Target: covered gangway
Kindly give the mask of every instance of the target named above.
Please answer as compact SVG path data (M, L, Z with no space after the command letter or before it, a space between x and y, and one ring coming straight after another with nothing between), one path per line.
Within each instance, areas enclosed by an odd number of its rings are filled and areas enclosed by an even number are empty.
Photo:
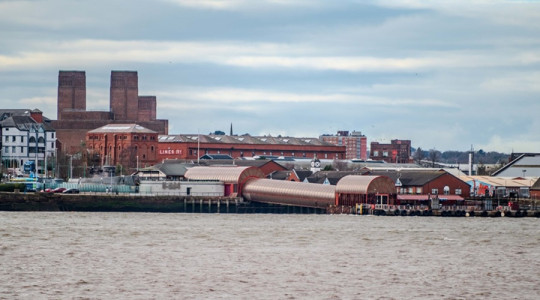
M336 205L354 206L354 205L362 203L373 204L387 204L392 205L395 203L396 191L395 184L389 177L383 176L348 175L342 178L336 185Z
M250 201L266 203L307 207L318 208L325 208L335 203L335 186L309 183L288 181L265 179L251 179L244 185L242 194L245 199Z
M265 176L263 172L257 167L223 166L197 166L187 170L184 176L187 180L196 181L216 181L223 182L225 190L224 193L225 196L241 196L244 184L251 179L264 178Z

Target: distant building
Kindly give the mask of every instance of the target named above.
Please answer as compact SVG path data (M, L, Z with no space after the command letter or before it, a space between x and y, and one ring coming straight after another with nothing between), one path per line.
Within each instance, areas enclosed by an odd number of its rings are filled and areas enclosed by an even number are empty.
M46 168L54 173L54 163L56 155L56 133L54 129L51 125L49 119L44 118L40 110L36 109L34 110L0 110L0 129L1 127L0 146L1 166L12 170L17 169L21 172L28 174L36 172L42 176L45 175ZM50 176L51 172L46 174Z
M86 144L90 155L96 158L100 166L108 165L113 166L120 165L131 173L137 169L155 164L157 161L157 147L158 133L136 124L109 124L90 131L86 134Z
M347 131L338 131L336 135L324 135L320 136L320 139L325 142L340 146L346 146L346 152L345 159L356 159L367 160L367 137L360 132L354 130L351 134Z
M84 71L59 71L58 84L58 97L57 120L52 121L52 126L56 129L61 148L66 153L76 153L82 151L82 144L88 131L110 124L131 124L135 123L161 134L168 134L168 120L162 120L156 119L156 96L138 96L138 76L136 71L111 71L110 98L110 111L86 111L86 77Z
M492 176L503 177L540 177L540 153L521 153L519 154L512 154L510 162L500 169L491 174Z
M390 144L381 144L377 142L372 142L370 150L370 159L375 160L381 160L390 163L412 163L411 154L411 140L399 140L395 139L397 140L392 140Z
M241 136L213 135L159 135L159 146L158 159L161 161L167 159L185 159L196 160L204 155L210 155L219 154L228 155L234 158L259 157L263 158L267 156L302 158L310 159L316 157L323 159L344 159L345 155L345 146L337 146L320 140L316 138L277 137L265 136L251 136L247 135Z

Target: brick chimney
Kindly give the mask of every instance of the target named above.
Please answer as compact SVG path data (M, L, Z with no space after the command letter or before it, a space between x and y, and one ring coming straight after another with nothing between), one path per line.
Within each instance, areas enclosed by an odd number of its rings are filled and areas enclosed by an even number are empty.
M30 115L32 119L38 123L43 123L43 120L42 111L39 110L39 109L35 109L31 111Z

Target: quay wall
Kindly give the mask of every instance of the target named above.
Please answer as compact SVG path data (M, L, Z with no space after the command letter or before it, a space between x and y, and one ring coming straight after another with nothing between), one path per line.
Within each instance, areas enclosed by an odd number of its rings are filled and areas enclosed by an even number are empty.
M244 202L241 198L219 197L202 197L163 195L155 196L142 196L130 194L65 194L41 193L0 193L0 210L7 211L128 211L151 212L209 212L223 209L225 211L240 205Z
M516 211L488 211L466 210L451 211L437 210L421 211L413 209L400 211L384 209L369 209L359 210L355 207L343 206L330 206L326 208L315 208L244 201L242 198L202 196L170 195L161 195L147 196L136 194L108 194L104 193L86 194L23 193L0 192L0 211L93 211L116 212L170 212L193 213L269 213L292 214L352 214L386 216L426 216L459 217L471 216L480 217L540 217L540 210L528 211L524 210Z
M244 201L242 198L203 196L169 195L155 195L151 196L135 194L108 194L104 193L90 194L62 194L40 193L16 193L0 192L0 211L84 211L117 212L148 212L181 213L266 213L289 214L322 214L327 212L323 209L318 209L302 207L285 206Z

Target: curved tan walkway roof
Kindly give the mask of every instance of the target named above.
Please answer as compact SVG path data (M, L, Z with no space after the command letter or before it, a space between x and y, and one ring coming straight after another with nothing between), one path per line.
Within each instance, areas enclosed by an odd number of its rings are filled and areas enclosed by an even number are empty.
M395 183L389 178L385 176L372 176L352 175L348 175L339 180L336 186L336 193L341 194L378 194L396 194Z
M286 205L295 205L307 207L326 207L335 203L335 186L309 183L287 181L266 179L252 179L245 184L243 190L243 196L248 200L258 202L272 203Z
M217 180L221 182L227 183L240 184L244 182L249 178L265 178L264 174L259 168L253 167L225 166L199 166L188 169L185 174L185 178L192 180Z

